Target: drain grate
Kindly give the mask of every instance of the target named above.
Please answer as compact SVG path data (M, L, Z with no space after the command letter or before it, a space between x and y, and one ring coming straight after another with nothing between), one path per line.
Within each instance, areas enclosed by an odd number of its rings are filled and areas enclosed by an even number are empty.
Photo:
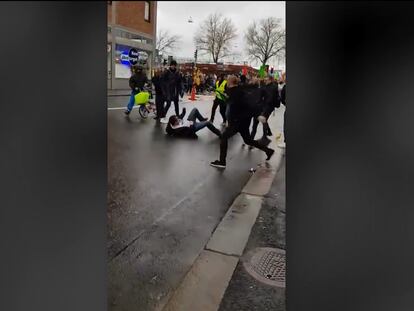
M259 281L272 286L281 287L285 287L285 276L286 272L285 257L285 251L280 249L272 248L257 248L251 252L247 256L248 260L243 263L245 268L249 274Z

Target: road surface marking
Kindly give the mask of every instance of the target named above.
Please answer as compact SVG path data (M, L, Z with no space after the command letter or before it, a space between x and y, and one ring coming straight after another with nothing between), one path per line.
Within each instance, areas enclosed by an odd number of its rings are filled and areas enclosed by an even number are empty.
M121 109L125 110L127 108L125 107L115 107L113 108L109 107L106 109L111 110L121 110ZM139 107L133 107L133 109L137 108Z

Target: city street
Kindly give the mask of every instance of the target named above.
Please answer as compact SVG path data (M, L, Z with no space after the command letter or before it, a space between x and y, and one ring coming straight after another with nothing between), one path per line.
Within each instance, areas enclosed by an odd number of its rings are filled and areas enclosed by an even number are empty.
M135 108L127 118L122 112L128 100L128 96L110 96L108 100L108 271L109 290L108 301L111 310L156 310L165 303L168 296L178 285L208 241L212 233L251 175L249 170L265 160L265 154L257 149L249 150L242 142L240 135L234 136L229 142L227 167L223 172L208 165L212 161L218 159L219 149L219 139L206 128L198 132L198 140L181 139L168 137L165 133L165 124L157 124L151 117L143 121ZM195 103L189 102L186 95L180 103L180 111L185 106L188 114L196 106L204 116L209 117L213 97L202 96ZM284 108L279 108L269 121L274 134L281 132ZM215 127L220 127L221 117L217 109ZM259 125L257 137L262 135L261 125ZM172 104L168 115L174 113Z

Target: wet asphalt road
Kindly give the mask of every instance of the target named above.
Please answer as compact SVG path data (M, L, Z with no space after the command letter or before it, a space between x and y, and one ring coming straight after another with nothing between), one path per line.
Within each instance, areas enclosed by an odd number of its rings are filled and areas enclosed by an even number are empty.
M108 110L108 262L108 304L110 310L153 310L168 297L168 293L178 285L205 244L234 199L239 193L250 177L249 168L254 167L265 159L265 154L259 150L250 150L242 145L242 139L238 134L230 140L226 170L221 171L209 166L209 162L217 159L219 152L219 139L207 129L198 132L199 140L189 140L166 137L164 124L158 124L150 117L143 121L135 108L129 117L125 117L121 110ZM194 102L180 103L180 107L187 107L187 115L195 105L204 116L209 116L213 97ZM108 97L108 107L124 107L129 97L125 96ZM271 125L275 132L281 128L282 110L271 118ZM215 124L218 128L222 118L217 111ZM170 107L169 115L173 113L173 107ZM261 136L261 125L257 133Z

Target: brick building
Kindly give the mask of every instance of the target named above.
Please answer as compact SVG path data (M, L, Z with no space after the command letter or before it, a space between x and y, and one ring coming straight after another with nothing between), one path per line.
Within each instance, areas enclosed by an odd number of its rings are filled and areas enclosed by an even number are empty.
M108 68L108 89L129 89L128 82L130 75L130 68L131 64L140 64L145 68L149 77L153 67L156 39L157 1L108 1L107 8L108 36L108 46L107 50Z

